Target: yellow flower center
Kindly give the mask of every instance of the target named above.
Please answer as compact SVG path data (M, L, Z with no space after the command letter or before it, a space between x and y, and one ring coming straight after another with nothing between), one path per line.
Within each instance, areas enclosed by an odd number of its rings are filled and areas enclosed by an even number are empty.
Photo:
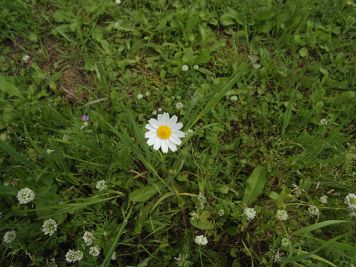
M170 127L165 125L161 125L157 130L157 134L160 139L166 139L170 138L172 132Z

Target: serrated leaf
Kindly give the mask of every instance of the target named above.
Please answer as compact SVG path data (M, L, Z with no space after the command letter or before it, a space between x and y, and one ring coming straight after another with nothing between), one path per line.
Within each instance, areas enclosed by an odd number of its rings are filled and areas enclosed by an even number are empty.
M265 167L261 166L257 166L247 180L247 184L244 195L243 200L244 203L248 206L249 206L262 194L266 181L266 177L267 171Z
M137 189L133 191L129 194L129 200L133 202L144 202L148 200L156 194L159 190L157 186L152 185L148 185L139 189Z

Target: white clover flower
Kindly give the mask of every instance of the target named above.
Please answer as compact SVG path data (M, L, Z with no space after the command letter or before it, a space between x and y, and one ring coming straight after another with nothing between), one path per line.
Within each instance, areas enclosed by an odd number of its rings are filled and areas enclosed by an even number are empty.
M115 259L116 261L117 255L115 250L112 254L111 259L112 260L114 261Z
M199 65L196 64L192 67L196 70L200 69L199 68Z
M169 149L173 152L177 150L177 145L179 145L183 142L179 139L185 137L185 133L179 130L183 127L183 123L177 123L178 118L175 115L170 118L169 113L164 113L162 114L158 114L157 120L152 118L148 122L150 123L144 127L148 130L145 134L145 138L147 138L147 145L152 146L156 150L161 149L163 153L167 153Z
M179 256L178 257L174 257L174 258L176 262L177 266L182 267L186 267L190 265L190 262L187 260L188 256L187 254L179 254Z
M91 232L87 231L85 231L85 232L82 238L83 238L84 241L87 246L89 246L95 241L95 237L94 236Z
M320 125L324 126L327 125L328 122L327 119L323 118L325 119L321 119L320 121Z
M243 212L246 217L248 221L250 221L254 219L256 215L256 212L254 208L244 208L244 211Z
M310 205L308 209L309 214L313 216L319 216L319 209L314 205Z
M286 221L288 218L288 214L286 210L279 210L281 209L277 210L276 216L277 218L278 219L282 221Z
M143 98L143 94L138 94L137 97L138 100L141 100Z
M27 63L30 58L30 56L26 54L26 55L23 56L22 59L23 62Z
M83 258L83 252L82 252L79 250L71 250L70 248L66 254L66 261L69 263L73 263L79 261Z
M97 182L96 185L96 189L99 189L97 190L102 191L107 188L105 180L101 180Z
M188 65L183 65L182 67L182 71L187 72L189 69Z
M162 112L162 108L158 108L157 110L158 112Z
M16 232L14 231L9 231L5 232L5 233L3 237L4 242L8 244L12 242L16 237Z
M121 3L121 0L117 0L114 2L118 5L122 4Z
M233 96L231 96L230 99L232 102L236 102L238 99L239 98L235 95Z
M345 197L344 203L348 205L348 208L352 210L356 210L356 194L350 193Z
M97 246L93 246L89 248L89 254L95 257L99 256L100 252L100 248Z
M328 200L328 197L325 195L324 195L320 197L320 202L323 204L327 204Z
M152 113L152 115L157 115L157 110L153 110Z
M218 212L219 216L223 216L225 214L223 209L220 209Z
M146 96L147 97L148 97L152 94L148 91L147 90L145 94Z
M57 230L58 225L56 221L52 219L49 219L45 221L44 222L42 226L42 233L43 231L45 235L47 235L52 236Z
M182 102L177 102L176 105L176 109L180 110L183 109L184 105Z
M34 200L35 196L35 194L31 189L26 187L18 191L17 196L17 198L21 205L22 204L26 204Z
M207 238L203 235L200 235L195 237L195 242L196 244L204 246L208 244L208 242Z
M281 245L284 247L288 247L290 244L290 240L287 238L283 238L281 242Z

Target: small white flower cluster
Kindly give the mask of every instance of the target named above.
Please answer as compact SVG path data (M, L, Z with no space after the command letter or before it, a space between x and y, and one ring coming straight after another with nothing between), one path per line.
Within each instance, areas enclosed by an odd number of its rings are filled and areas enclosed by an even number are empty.
M183 65L181 69L182 69L183 72L187 72L189 70L189 66L187 65ZM199 70L199 65L195 64L193 67L194 70Z
M58 225L56 221L52 219L49 219L45 221L44 222L42 226L42 230L46 236L47 235L52 236L57 230Z
M286 221L288 218L288 214L286 210L282 210L281 209L277 210L276 216L278 220L282 221Z
M88 246L92 245L95 240L95 239L94 235L90 232L89 231L85 231L83 237L82 237L86 245Z
M29 203L34 200L35 196L35 193L29 188L26 187L18 191L17 196L17 198L20 204L25 204Z
M352 210L356 210L356 194L350 193L345 197L344 203L347 204L349 209Z
M184 108L184 104L181 102L177 102L176 105L176 109L179 110L183 109Z
M254 208L244 208L244 211L243 212L246 217L248 221L250 221L254 219L256 215L256 212Z
M101 180L97 182L96 185L96 189L99 189L97 190L102 191L107 188L105 180Z
M140 100L144 97L143 94L139 93L138 95L137 93L137 99Z
M118 6L119 5L121 4L121 0L115 0L115 2Z
M230 99L232 102L236 102L238 99L239 98L235 95L234 95L230 97Z
M8 244L12 242L16 237L16 232L14 231L9 231L5 232L5 233L3 237L4 243Z
M287 238L283 238L281 242L281 245L284 247L288 247L290 244L290 240Z
M153 110L152 113L152 115L157 115L157 114L162 112L162 108L158 108L157 110Z
M190 262L187 260L188 256L189 255L183 254L179 254L179 256L178 257L174 257L174 258L176 262L177 266L182 267L186 267L190 265Z
M208 244L208 242L207 238L203 235L198 235L200 236L196 236L195 239L195 243L198 245L204 246Z
M345 197L344 203L348 205L348 208L350 212L349 215L351 218L356 219L356 194L350 193Z
M314 205L310 205L308 209L309 214L313 216L319 216L319 209Z
M320 120L320 125L325 126L326 126L328 122L327 119L324 118Z
M205 205L207 202L207 200L205 196L202 192L200 192L197 198L198 198L199 204L198 210L199 209L204 209Z
M25 54L22 58L22 61L26 63L29 61L30 57L30 56L26 54L26 56Z
M100 248L97 246L93 246L89 248L89 254L95 257L99 256L100 252Z
M321 200L319 201L323 204L327 204L328 198L328 196L324 195L322 195L319 200Z
M72 250L70 249L66 254L66 261L69 263L73 263L79 261L83 258L83 252L82 252L79 250Z

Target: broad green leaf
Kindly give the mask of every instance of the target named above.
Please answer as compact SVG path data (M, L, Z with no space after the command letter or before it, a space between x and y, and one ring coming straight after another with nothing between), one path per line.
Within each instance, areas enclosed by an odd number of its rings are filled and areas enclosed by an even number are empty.
M135 202L144 202L148 200L156 194L159 190L160 189L156 186L152 185L148 185L139 189L137 189L133 191L129 194L129 200Z
M326 221L318 223L302 228L295 232L295 234L300 235L304 235L310 232L327 226L335 224L344 223L349 221L341 220L329 220L327 221Z
M244 203L249 206L262 194L264 186L265 186L266 180L267 171L265 167L261 166L257 166L253 171L249 178L247 180L247 184L244 195L243 200Z
M20 90L14 85L7 80L2 76L0 76L0 91L1 91L11 96L23 97L23 96Z

